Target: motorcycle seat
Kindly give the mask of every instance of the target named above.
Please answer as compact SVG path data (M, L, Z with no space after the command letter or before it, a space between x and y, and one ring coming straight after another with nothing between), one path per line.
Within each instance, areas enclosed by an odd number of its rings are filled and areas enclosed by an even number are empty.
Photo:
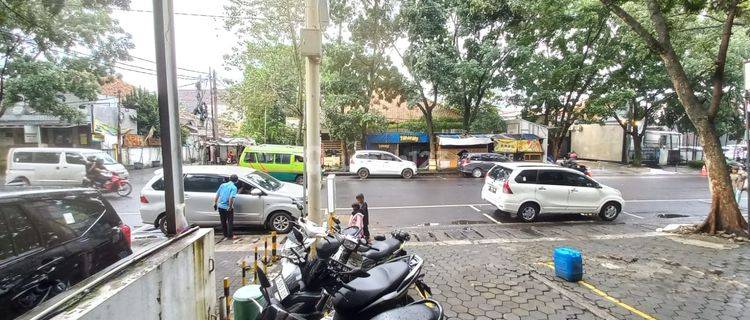
M368 250L360 254L366 258L372 260L378 261L388 257L392 255L396 251L400 248L402 242L396 238L390 237L382 241L375 241L369 246L378 250Z
M378 315L370 320L436 320L440 318L440 315L438 311L429 307L423 303L420 303L389 310Z
M408 274L410 270L409 264L406 261L400 260L381 265L373 268L368 271L369 277L361 278L356 278L347 284L356 290L354 291L344 288L340 289L335 295L333 302L333 306L337 313L348 314L356 314L369 305L381 297L395 290L401 283Z

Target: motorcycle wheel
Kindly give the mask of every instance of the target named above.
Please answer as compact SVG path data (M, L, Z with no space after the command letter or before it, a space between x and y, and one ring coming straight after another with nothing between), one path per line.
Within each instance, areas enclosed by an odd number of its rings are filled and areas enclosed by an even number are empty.
M129 196L132 191L132 187L130 183L128 182L124 182L124 183L120 185L116 192L119 196L124 197Z

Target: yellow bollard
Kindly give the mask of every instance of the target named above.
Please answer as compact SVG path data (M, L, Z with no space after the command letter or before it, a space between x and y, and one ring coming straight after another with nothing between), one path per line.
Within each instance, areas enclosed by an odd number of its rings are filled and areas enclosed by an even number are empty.
M231 304L231 299L229 291L230 289L230 282L228 277L223 278L224 293L225 301L227 313L228 316L231 312L230 308Z
M257 244L254 248L254 252L253 271L253 284L258 284L257 274L258 266L258 247Z
M272 245L271 243L272 251L272 259L271 257L272 262L274 262L278 260L277 251L277 235L276 231L272 231L271 233Z
M328 216L328 228L329 234L333 234L334 232L334 214L332 211Z
M264 240L264 253L263 264L265 267L268 263L269 265L268 254L268 240L266 237ZM265 269L264 270L265 272Z
M242 286L248 285L247 284L247 275L246 277L247 266L246 261L243 259L241 263L242 275L241 282Z

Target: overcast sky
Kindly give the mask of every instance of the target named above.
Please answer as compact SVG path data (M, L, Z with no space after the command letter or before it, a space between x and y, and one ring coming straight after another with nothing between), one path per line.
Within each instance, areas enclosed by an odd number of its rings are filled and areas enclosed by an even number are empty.
M241 78L241 70L226 71L223 67L223 55L230 53L231 48L237 41L232 33L224 29L224 21L220 18L200 16L193 16L177 14L175 18L175 28L176 56L178 67L193 70L207 72L209 68L216 68L219 78L226 78L236 80ZM156 76L142 73L154 73L155 64L137 58L155 61L155 50L152 7L152 0L131 0L131 11L114 10L114 17L118 20L125 31L131 34L135 48L129 52L135 58L117 68L117 72L122 75L125 82L152 90L156 90ZM179 0L174 2L174 13L213 15L224 16L223 6L228 2L224 0L197 1ZM196 80L182 79L178 83L182 89L193 89L190 83ZM197 77L199 73L182 70L178 70L178 75ZM219 82L218 87L225 87ZM125 68L138 71L125 70Z

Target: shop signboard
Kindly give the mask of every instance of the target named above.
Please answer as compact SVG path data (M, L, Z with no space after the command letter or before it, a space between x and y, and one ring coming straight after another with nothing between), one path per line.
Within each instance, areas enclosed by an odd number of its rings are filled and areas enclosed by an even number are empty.
M496 140L495 141L495 152L500 153L516 153L517 151L517 145L516 140L512 139L498 139Z
M399 142L404 143L416 143L420 141L419 136L415 135L405 135L401 134L400 137Z
M537 140L517 140L517 152L524 153L539 153L543 152L542 147L539 141Z

